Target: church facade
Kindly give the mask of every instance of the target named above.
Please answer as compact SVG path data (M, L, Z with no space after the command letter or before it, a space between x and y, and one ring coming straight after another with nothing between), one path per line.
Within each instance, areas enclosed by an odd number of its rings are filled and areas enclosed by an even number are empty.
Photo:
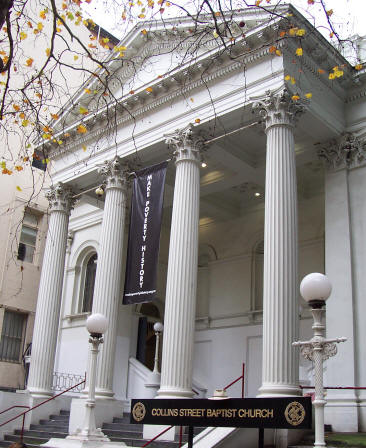
M327 305L327 336L349 338L325 365L325 386L366 387L363 341L366 335L362 322L364 281L366 203L365 198L366 110L364 69L356 70L294 9L285 7L275 16L255 8L231 15L219 37L204 35L198 44L190 19L173 20L136 26L122 43L127 61L113 61L80 90L54 127L57 138L69 134L64 147L48 148L53 167L53 185L48 193L50 219L36 311L28 392L39 400L51 395L53 371L83 376L88 364L88 334L84 324L90 312L105 314L109 323L100 355L96 388L99 411L107 418L129 409L129 399L143 397L177 398L210 397L215 389L223 388L240 375L245 364L245 396L271 397L303 395L313 383L311 363L301 358L291 342L312 338L312 317L299 293L299 280L310 272L324 272L334 287ZM154 302L122 305L128 234L139 230L128 227L132 183L136 170L168 160L159 258L157 296ZM338 431L366 431L365 393L362 389L328 390L325 421ZM152 376L154 344L154 322L164 322L160 377ZM70 430L76 426L83 399L73 398ZM104 94L89 96L84 89L98 90L98 76L109 85ZM241 396L239 383L227 390L230 396ZM75 111L82 107L89 111L81 120ZM296 55L300 37L304 55ZM340 70L343 76L328 76Z

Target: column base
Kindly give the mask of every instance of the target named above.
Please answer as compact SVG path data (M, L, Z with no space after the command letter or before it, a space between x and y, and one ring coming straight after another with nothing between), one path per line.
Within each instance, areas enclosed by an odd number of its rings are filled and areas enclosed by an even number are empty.
M104 389L99 389L97 388L95 392L95 398L106 399L114 399L114 393L112 390Z
M53 396L54 394L52 390L47 389L32 387L28 387L27 390L32 397L35 398L42 398L47 399Z
M165 398L169 399L174 398L180 399L179 398L185 399L186 398L193 398L194 394L193 390L185 389L164 387L163 387L158 390L158 392L156 398Z
M293 396L302 396L302 391L299 386L282 384L266 384L262 385L257 396L259 398L269 398Z

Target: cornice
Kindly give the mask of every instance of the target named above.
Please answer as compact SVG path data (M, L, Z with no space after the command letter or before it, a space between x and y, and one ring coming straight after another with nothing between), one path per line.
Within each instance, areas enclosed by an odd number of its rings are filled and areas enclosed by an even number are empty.
M270 55L269 48L265 47L247 54L231 63L212 72L206 74L195 80L189 81L183 86L179 87L173 91L165 93L136 109L128 109L128 105L134 102L133 97L129 96L123 97L116 107L118 107L120 116L114 121L112 125L105 126L101 126L94 130L91 130L83 136L75 139L68 144L62 147L55 147L55 149L51 149L50 157L53 158L60 156L87 142L98 138L105 134L109 133L118 127L129 122L133 121L140 116L157 108L183 95L187 94L193 90L211 83L214 81L240 69L245 65ZM74 124L74 130L78 126L79 122ZM121 115L127 110L128 114ZM156 91L159 86L155 86ZM217 64L212 67L216 68ZM159 85L163 85L162 81ZM213 62L210 59L209 63ZM121 105L123 109L121 112Z

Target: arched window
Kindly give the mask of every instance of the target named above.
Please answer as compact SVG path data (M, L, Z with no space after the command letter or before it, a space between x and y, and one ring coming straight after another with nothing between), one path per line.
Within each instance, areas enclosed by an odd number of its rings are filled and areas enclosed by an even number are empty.
M82 312L91 312L92 309L95 280L97 264L97 255L95 252L89 259L86 265L85 275L84 288L82 308Z

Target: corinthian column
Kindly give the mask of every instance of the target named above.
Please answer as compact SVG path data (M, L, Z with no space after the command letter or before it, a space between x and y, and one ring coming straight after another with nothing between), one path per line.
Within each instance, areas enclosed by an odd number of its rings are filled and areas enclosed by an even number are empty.
M298 277L297 194L294 141L294 127L297 115L303 110L303 106L292 100L290 95L286 90L278 94L267 93L266 97L258 101L255 105L265 120L267 139L265 203L263 316L263 363L262 384L259 397L300 395L298 381L298 355L291 345L298 337Z
M33 396L43 397L53 395L51 391L55 356L63 280L69 216L73 204L72 191L61 184L57 184L49 189L46 196L49 201L49 223L39 288L33 335L31 361L29 379L27 388Z
M184 129L167 136L166 142L176 148L176 172L171 229L166 292L164 327L164 341L162 359L161 386L158 394L159 398L189 398L193 397L192 388L192 377L194 330L195 317L198 258L199 199L200 189L199 156L199 150L203 142L202 138L195 136L193 132L193 127L190 125Z
M119 158L115 157L112 161L105 162L99 171L106 179L106 193L98 256L92 312L104 314L108 320L109 326L104 338L104 343L99 357L96 390L97 397L113 397L113 377L117 329L118 307L119 303L122 299L121 292L122 262L126 207L126 175Z

